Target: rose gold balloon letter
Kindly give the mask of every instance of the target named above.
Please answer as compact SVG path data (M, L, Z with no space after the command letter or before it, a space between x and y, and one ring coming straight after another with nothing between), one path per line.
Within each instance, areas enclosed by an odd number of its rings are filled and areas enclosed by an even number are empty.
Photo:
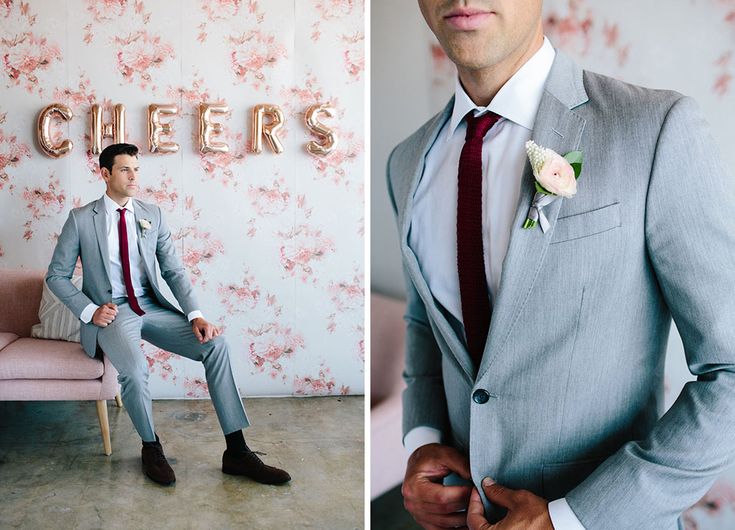
M279 107L275 105L267 105L262 104L254 106L252 111L251 150L255 153L262 153L262 138L264 135L273 152L279 154L285 150L277 135L277 131L282 127L285 120L283 113ZM267 124L264 120L266 115L270 120Z
M37 125L37 137L41 148L46 155L55 158L61 157L69 153L73 148L73 142L66 138L55 145L52 140L51 127L52 118L55 117L67 122L71 120L73 116L72 110L66 105L59 103L54 103L44 108L39 115Z
M176 153L179 149L179 145L174 142L161 142L160 137L162 135L170 136L172 132L171 122L163 123L160 122L161 115L175 115L179 112L176 104L150 104L148 110L148 137L149 151L152 153Z
M220 135L223 129L221 123L216 123L211 121L211 114L225 114L229 111L229 107L225 104L201 103L199 107L199 124L198 129L199 147L200 153L219 152L229 152L229 146L223 142L212 142L212 136Z
M114 143L125 143L125 115L126 109L124 105L120 104L115 105L113 111L113 119L112 123L103 123L102 108L97 104L91 105L91 121L90 136L92 143L91 150L92 154L99 154L102 149L102 142L104 138L112 138Z
M307 128L319 137L321 142L311 141L306 144L306 148L309 153L319 156L324 156L328 154L333 150L337 143L337 138L331 129L319 122L317 116L321 113L326 114L329 118L333 118L337 115L334 108L328 104L315 104L308 108L305 114L305 121Z

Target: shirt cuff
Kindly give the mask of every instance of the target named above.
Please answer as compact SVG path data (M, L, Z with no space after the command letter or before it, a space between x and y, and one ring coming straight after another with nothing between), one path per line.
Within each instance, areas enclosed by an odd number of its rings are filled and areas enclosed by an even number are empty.
M549 514L554 530L586 530L568 504L565 498L561 498L553 501L548 504L548 508Z
M84 308L79 317L82 322L86 324L90 323L95 312L99 306L93 303L90 303Z
M403 442L406 449L409 455L413 453L417 449L422 446L431 443L441 443L441 432L437 429L426 426L420 426L414 428L405 435Z
M202 312L198 310L195 310L190 312L187 316L188 321L190 322L196 318L203 318L203 316Z

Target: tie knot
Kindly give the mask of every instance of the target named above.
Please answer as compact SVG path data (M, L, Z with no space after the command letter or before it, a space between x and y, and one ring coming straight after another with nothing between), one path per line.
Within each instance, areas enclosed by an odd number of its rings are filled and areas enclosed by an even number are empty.
M488 112L479 116L475 117L471 110L465 117L467 124L467 129L465 141L472 139L482 139L490 129L490 128L502 117L492 112Z
M118 208L117 211L122 215L124 214L125 210L125 208Z

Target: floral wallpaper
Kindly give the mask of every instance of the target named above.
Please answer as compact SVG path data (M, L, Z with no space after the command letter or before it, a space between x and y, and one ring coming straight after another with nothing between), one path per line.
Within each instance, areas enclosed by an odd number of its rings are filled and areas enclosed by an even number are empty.
M99 198L104 189L96 159L90 150L90 106L95 103L104 107L104 121L110 123L114 104L126 106L126 140L141 147L141 198L161 206L201 302L205 317L223 327L231 346L234 369L242 395L303 395L358 394L363 393L364 209L364 8L362 0L62 0L57 2L2 0L0 6L0 205L3 221L0 227L0 268L46 269L59 232L70 210ZM145 343L154 397L204 397L208 391L201 366ZM256 104L280 105L286 121L279 135L286 151L276 155L267 146L258 154L250 151L250 112ZM56 101L72 108L74 119L54 124L53 141L69 138L75 145L70 155L55 160L43 155L35 139L35 125L40 109ZM176 154L151 154L147 148L146 110L150 104L177 104L180 114L163 120L173 125L172 140L181 146ZM333 152L321 158L309 154L303 146L314 138L304 124L304 111L314 103L331 103L338 116L321 120L335 131L339 141ZM198 106L202 102L226 102L231 112L217 117L224 129L219 139L230 146L229 153L199 153L197 137Z
M620 0L616 2L603 2L599 0L545 0L544 5L544 30L552 45L568 54L585 68L643 86L672 89L695 98L707 117L727 167L735 167L735 151L728 149L732 141L732 121L735 111L735 0L688 0L669 4L663 17L660 3L653 0ZM724 529L735 528L735 470L731 470L716 483L709 493L684 515L686 530ZM431 65L432 103L436 109L442 108L454 89L455 68L430 34L427 48ZM667 405L674 402L685 382L693 379L686 366L681 338L672 326L667 359Z

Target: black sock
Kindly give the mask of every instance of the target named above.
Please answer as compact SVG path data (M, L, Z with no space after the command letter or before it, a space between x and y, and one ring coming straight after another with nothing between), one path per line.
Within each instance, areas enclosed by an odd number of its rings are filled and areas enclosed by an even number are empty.
M231 433L225 435L227 450L239 452L245 452L248 448L243 435L242 430L238 430Z

